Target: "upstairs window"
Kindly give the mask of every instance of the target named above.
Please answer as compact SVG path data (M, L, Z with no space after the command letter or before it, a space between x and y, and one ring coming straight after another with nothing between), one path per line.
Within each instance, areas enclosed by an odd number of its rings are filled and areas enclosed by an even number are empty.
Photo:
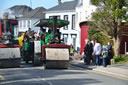
M68 15L64 15L64 20L67 21L68 21ZM68 25L66 26L64 26L64 30L68 30Z
M75 15L72 15L72 30L75 30Z

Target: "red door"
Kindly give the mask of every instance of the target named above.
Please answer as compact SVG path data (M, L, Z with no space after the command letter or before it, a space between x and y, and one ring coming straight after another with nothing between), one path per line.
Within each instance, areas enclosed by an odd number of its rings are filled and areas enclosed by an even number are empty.
M85 40L88 39L88 34L87 29L88 31L89 26L81 26L81 42L80 53L81 55L84 50L84 48L86 44Z

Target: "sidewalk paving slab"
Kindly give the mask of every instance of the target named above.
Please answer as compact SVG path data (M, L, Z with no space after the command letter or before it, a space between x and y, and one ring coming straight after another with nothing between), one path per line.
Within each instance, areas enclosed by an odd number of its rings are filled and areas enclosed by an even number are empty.
M72 65L76 66L90 70L101 72L115 75L126 78L128 79L128 63L123 64L119 64L109 65L106 67L101 66L89 65L84 64L83 60L73 60L69 63Z
M97 71L110 74L116 75L122 77L124 77L128 79L128 69L124 69L116 67L107 67L99 66L99 67L92 69L95 71Z

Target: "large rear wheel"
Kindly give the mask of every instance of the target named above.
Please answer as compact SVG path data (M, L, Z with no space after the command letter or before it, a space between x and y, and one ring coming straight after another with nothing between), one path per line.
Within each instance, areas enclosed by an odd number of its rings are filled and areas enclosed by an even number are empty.
M46 61L44 65L45 69L67 69L68 67L69 61L54 61L50 60L52 61Z

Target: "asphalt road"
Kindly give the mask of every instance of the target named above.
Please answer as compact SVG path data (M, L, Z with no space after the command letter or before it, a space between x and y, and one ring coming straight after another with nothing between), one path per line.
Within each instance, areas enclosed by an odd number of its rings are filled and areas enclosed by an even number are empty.
M128 80L123 80L115 77L105 75L98 73L93 72L93 71L77 67L69 65L69 69L53 69L45 70L43 66L37 67L33 67L30 65L25 65L21 67L23 68L12 68L4 69L0 69L0 75L3 76L3 79L0 79L0 85L128 85Z

